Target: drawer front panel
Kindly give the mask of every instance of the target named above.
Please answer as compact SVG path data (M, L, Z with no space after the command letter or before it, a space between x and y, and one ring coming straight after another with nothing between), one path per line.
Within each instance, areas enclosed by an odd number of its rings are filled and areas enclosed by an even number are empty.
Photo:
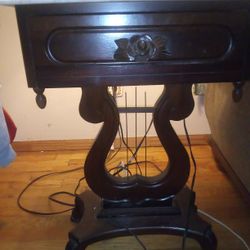
M129 31L119 31L109 32L109 30L81 29L62 29L54 31L49 37L47 43L47 55L56 62L67 63L108 63L116 61L135 61L135 57L128 58L120 56L115 57L119 52L119 41L124 41L125 46L120 53L129 53L129 46L132 46L130 41L135 37L142 38L149 37L149 43L152 41L153 46L159 47L159 52L154 58L148 58L145 56L144 61L150 60L152 61L177 60L186 61L195 60L198 62L203 62L203 60L219 60L224 57L229 56L232 51L230 49L233 42L232 34L225 27L209 26L197 26L191 27L178 26L174 27L163 27L160 31L158 27L153 27L150 29L136 29ZM144 40L142 41L141 53L147 54L148 50ZM144 51L143 48L143 43L144 41Z

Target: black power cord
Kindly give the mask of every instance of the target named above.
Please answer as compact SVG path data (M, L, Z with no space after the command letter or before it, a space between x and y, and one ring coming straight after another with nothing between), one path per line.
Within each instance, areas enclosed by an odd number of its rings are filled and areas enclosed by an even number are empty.
M183 122L185 133L187 139L190 155L193 163L194 171L192 178L192 182L191 182L189 202L188 207L186 221L185 228L182 240L182 250L185 250L186 246L186 240L187 238L190 221L191 210L192 206L192 199L193 193L196 177L197 170L197 166L195 158L193 154L191 142L189 134L187 128L186 124L186 120L184 118Z
M22 205L21 200L23 195L27 190L30 186L31 186L36 182L46 177L52 176L54 175L58 175L70 173L83 169L83 167L79 167L69 170L63 171L50 173L42 175L38 177L33 180L22 190L17 199L17 204L20 209L28 213L38 215L55 215L60 214L73 210L73 208L68 209L56 212L43 212L31 210L26 208ZM57 193L50 195L50 200L54 201L53 200L53 196L57 195L61 192L57 192ZM66 192L62 192L60 193L66 194L73 195L70 193ZM57 201L57 203L60 203L60 201Z

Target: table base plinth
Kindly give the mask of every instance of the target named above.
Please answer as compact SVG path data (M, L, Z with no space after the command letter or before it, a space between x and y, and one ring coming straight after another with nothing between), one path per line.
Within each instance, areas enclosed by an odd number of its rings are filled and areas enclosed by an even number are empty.
M217 249L217 241L215 236L211 229L211 226L198 215L196 207L194 203L195 199L195 194L186 187L173 198L172 206L163 207L156 207L124 208L110 208L102 208L102 200L91 191L86 191L76 198L76 205L71 218L73 222L78 222L76 228L69 233L69 240L65 250L82 250L87 248L87 246L95 242L121 236L130 236L146 234L164 234L182 236L185 231L187 214L190 197L192 197L192 201L190 213L190 218L187 236L197 241L203 250L213 250Z

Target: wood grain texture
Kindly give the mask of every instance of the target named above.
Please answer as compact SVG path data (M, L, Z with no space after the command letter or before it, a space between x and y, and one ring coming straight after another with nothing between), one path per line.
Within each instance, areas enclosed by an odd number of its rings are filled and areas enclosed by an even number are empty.
M1 199L0 206L0 250L59 250L64 249L67 239L67 233L75 226L69 221L70 213L56 216L37 216L26 214L18 209L16 203L16 199L19 193L29 181L40 175L50 172L74 168L82 165L87 153L87 151L59 151L37 152L19 152L16 160L10 167L0 170L0 195ZM201 209L220 219L239 233L250 243L249 229L250 221L250 216L249 209L245 204L225 174L219 170L213 156L211 148L207 145L193 147L198 166L197 179L195 188L197 196L197 205ZM83 174L82 170L67 175L55 176L42 180L31 189L27 193L24 197L23 204L31 209L46 211L53 211L62 209L61 207L47 202L47 196L51 193L62 190L73 191L77 181ZM140 238L150 250L179 250L181 242L179 238L162 235L157 235L153 236L140 236ZM141 248L133 237L124 237L101 242L92 245L89 249L107 250L114 249L130 249L135 250ZM212 223L219 242L218 250L241 250L245 249L241 243L227 231L216 224ZM159 147L153 147L149 149L149 160L155 160L160 167L165 167L161 163L166 156L164 150ZM188 241L188 245L187 249L198 250L198 245L192 241ZM119 161L127 154L123 150L114 161ZM86 188L86 184L82 182L81 191ZM154 175L155 169L152 167L151 171Z

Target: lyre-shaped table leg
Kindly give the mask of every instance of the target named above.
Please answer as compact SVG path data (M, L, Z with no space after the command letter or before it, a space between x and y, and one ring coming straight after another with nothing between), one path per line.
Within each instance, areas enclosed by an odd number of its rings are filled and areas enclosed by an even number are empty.
M108 93L107 87L99 86L84 87L80 107L80 114L86 120L93 123L103 122L102 127L87 157L84 170L87 183L93 192L87 191L80 196L76 198L76 206L72 214L72 220L79 223L75 229L68 235L70 239L65 250L83 250L90 244L97 241L114 237L134 234L158 234L183 235L185 227L190 194L190 190L184 187L189 175L190 166L188 154L171 125L170 120L180 120L186 118L192 112L194 105L191 89L192 84L176 84L174 85L166 85L162 94L155 106L155 111L153 115L155 128L159 138L169 158L168 166L162 174L156 177L145 177L136 175L127 183L123 179L115 178L108 173L105 166L106 157L115 138L119 125L119 114L115 102ZM210 225L200 218L197 213L194 198L191 209L190 224L187 236L198 241L203 250L215 250L217 245L216 238L212 232Z
M84 168L86 180L92 191L102 198L113 202L127 200L134 204L139 203L146 199L149 200L161 200L177 193L183 188L188 178L190 166L188 154L179 139L171 125L170 120L180 120L185 118L192 112L194 104L191 89L191 85L176 84L174 85L166 85L162 94L155 106L154 119L155 128L159 138L168 156L169 160L168 166L163 173L156 177L146 177L138 175L134 176L130 181L122 179L115 178L106 171L105 163L108 153L116 135L119 125L119 115L116 104L113 99L109 94L106 87L94 86L83 88L83 94L80 105L80 114L86 120L93 123L103 122L102 127L86 159Z

